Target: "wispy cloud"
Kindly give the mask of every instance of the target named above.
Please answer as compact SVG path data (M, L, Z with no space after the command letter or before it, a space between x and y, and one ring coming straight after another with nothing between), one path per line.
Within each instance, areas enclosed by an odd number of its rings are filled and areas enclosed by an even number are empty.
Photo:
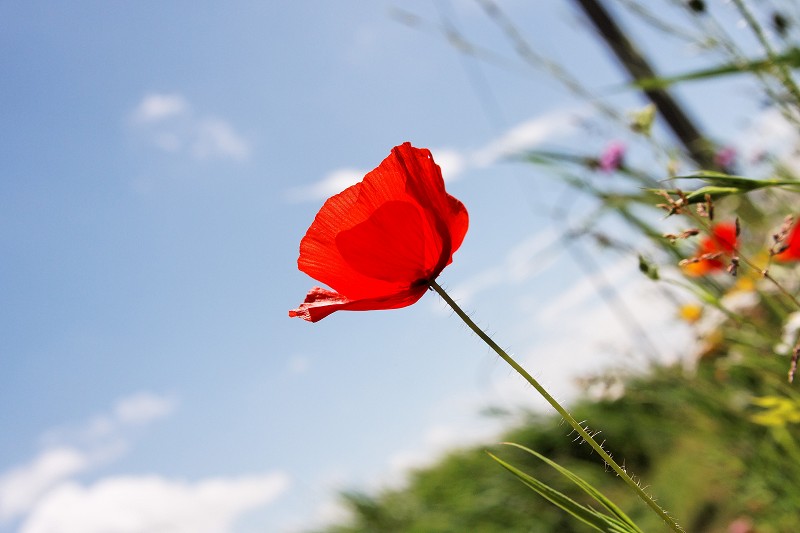
M565 316L571 316L576 310L588 308L591 302L597 302L597 296L604 286L612 286L621 292L632 282L641 278L637 276L631 277L631 266L633 262L630 258L625 257L593 273L582 277L545 306L541 305L536 298L524 303L523 307L527 311L535 313L534 319L549 326Z
M51 429L41 438L45 448L39 455L28 462L0 474L0 524L27 513L51 489L72 476L108 462L121 455L128 447L130 430L171 414L177 404L174 398L147 392L140 392L120 399L109 412L96 414L83 423L78 425Z
M14 468L0 475L0 524L6 523L12 519L25 513L50 489L58 483L87 468L91 461L85 454L75 449L63 447L58 447L47 450L28 463Z
M516 126L500 137L491 141L477 150L470 152L447 148L431 149L434 159L441 168L445 182L457 181L470 168L487 166L516 153L568 135L574 132L583 120L588 116L587 112L579 110L560 110L530 120ZM315 201L326 198L361 180L367 172L351 168L340 168L332 171L319 180L310 184L293 188L286 192L286 199L292 202Z
M288 359L287 369L290 374L297 375L304 374L308 372L311 367L311 363L308 357L303 356L299 355L294 355Z
M156 394L148 391L142 391L119 399L108 412L95 414L83 423L74 425L53 428L44 433L41 440L45 446L76 445L92 448L103 446L109 443L127 440L131 431L154 421L171 415L177 407L177 400L172 396Z
M250 147L246 140L235 131L232 126L225 121L217 118L205 118L196 122L196 137L191 145L193 155L199 159L216 158L230 158L241 161L247 159L250 153Z
M523 151L532 149L554 139L562 138L575 132L583 121L589 116L587 111L573 109L566 109L553 111L542 116L533 118L514 127L498 138L490 142L470 156L475 166L486 166Z
M500 262L477 273L459 284L451 290L452 295L463 303L470 300L480 293L502 284L517 284L530 279L552 265L557 256L554 250L548 251L560 238L559 233L553 229L546 229L530 237L526 238L513 247Z
M135 110L133 114L134 120L140 123L154 123L172 117L188 113L189 111L189 105L185 98L179 94L149 94L144 97Z
M747 167L751 167L763 162L765 157L774 158L788 169L796 174L800 174L800 152L797 148L800 143L800 137L794 124L789 121L779 109L769 108L755 115L749 125L740 132L732 141L740 157L739 162ZM759 170L748 168L750 172L757 175ZM764 167L772 172L772 165Z
M331 171L320 180L304 186L295 187L286 191L285 198L291 202L317 201L325 199L340 192L346 188L360 181L368 171L354 168L342 168ZM459 178L466 167L466 162L462 154L455 150L445 148L431 149L434 159L442 170L443 177L446 182L452 182Z
M226 533L231 531L236 520L245 512L272 502L288 488L289 478L280 472L234 478L207 478L194 483L167 479L160 476L121 476L105 478L89 486L82 486L73 482L65 483L50 492L39 503L20 529L20 533L136 533L148 531L168 531L172 533Z
M149 392L141 392L134 395L126 397L118 401L115 406L114 411L115 418L121 423L126 424L144 424L168 416L173 413L176 407L176 400L171 397L156 394Z
M85 486L75 478L102 465L108 465L132 446L132 433L155 421L170 416L178 404L172 396L141 392L119 399L108 411L94 415L84 423L50 430L43 436L44 449L33 459L0 473L0 526L19 519L21 533L132 533L168 530L175 533L227 533L242 513L270 503L289 487L289 477L280 471L235 477L211 477L190 482L156 475L144 476L110 475Z
M491 420L475 414L485 406L484 397L471 391L467 397L447 398L447 409L442 409L447 421L434 422L408 447L392 451L387 457L384 471L354 482L350 473L343 471L316 480L314 485L324 487L325 495L317 504L316 509L302 520L290 524L286 531L294 533L328 528L333 524L346 523L353 515L352 510L340 496L341 492L356 487L369 493L377 493L387 489L397 489L407 485L409 472L432 466L447 453L472 446L495 442L506 420ZM477 397L481 400L480 404L473 402Z
M446 454L458 449L462 449L496 440L501 426L499 422L495 423L487 419L476 420L477 415L471 414L469 422L460 424L453 423L433 425L427 429L417 447L395 452L388 459L389 472L385 481L389 486L403 485L409 472L434 465Z
M366 171L348 168L343 168L335 170L328 174L320 180L309 185L294 188L287 191L286 196L287 200L294 202L312 201L324 199L340 192L346 188L360 181L366 173Z
M238 161L246 160L251 153L250 143L229 123L223 119L195 111L186 98L178 93L152 93L143 97L131 114L131 123L134 129L146 138L148 142L163 152L187 155L198 160L215 159L230 159Z
M461 177L468 164L463 154L456 150L445 148L431 149L434 159L441 169L444 181L448 183L455 181Z

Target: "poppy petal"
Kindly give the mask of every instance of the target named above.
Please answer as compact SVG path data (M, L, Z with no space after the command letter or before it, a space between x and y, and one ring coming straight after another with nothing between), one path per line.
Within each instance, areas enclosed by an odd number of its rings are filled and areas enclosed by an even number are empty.
M723 270L725 267L724 263L718 259L705 259L699 261L688 263L682 267L684 273L689 276L696 277L704 276L710 273Z
M466 209L461 202L446 192L440 168L434 161L429 150L412 147L408 142L393 149L392 153L399 172L406 174L406 190L423 207L423 211L428 217L430 226L438 237L428 244L441 243L439 247L430 249L429 254L437 257L433 268L437 275L446 266L452 262L452 256L462 243L468 227L468 215Z
M304 302L296 309L288 311L289 317L298 317L310 322L316 322L339 310L360 311L393 309L405 307L413 304L423 296L426 290L426 286L420 286L401 294L393 295L388 297L356 300L350 300L338 293L319 287L314 287L307 295Z
M357 208L364 182L349 187L342 192L328 199L320 210L311 226L301 241L298 268L312 277L336 290L349 298L357 299L391 293L401 289L397 284L369 277L355 270L342 256L336 243L337 235L356 226L369 218L369 212L363 209Z
M729 254L735 250L737 241L736 226L734 223L724 222L713 227L711 235L704 241L704 245L708 248L704 253L716 252L717 251L725 252Z
M786 249L782 252L773 256L776 260L784 262L800 260L800 221L794 225L785 241Z
M450 231L451 241L451 253L445 266L449 265L452 261L453 253L458 250L462 243L468 230L469 220L467 211L464 205L458 200L452 196L448 195L447 225Z
M425 249L424 233L422 216L416 206L408 202L390 201L380 206L367 220L348 230L343 231L336 236L335 242L343 258L354 270L371 278L392 282L405 283L426 278L425 266L423 262Z
M736 226L734 223L724 222L714 226L711 231L710 235L705 236L700 240L695 257L698 258L705 255L720 254L724 256L728 256L732 255L736 248L737 243ZM715 272L721 271L725 269L725 263L717 257L713 257L707 259L691 262L682 267L685 274L694 277L703 276Z

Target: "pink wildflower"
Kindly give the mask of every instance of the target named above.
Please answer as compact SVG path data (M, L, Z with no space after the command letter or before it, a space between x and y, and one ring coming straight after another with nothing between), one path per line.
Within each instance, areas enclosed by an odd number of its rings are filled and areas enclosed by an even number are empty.
M624 155L625 155L626 147L624 143L615 140L614 142L610 143L600 157L599 162L599 168L605 172L610 173L615 171L622 166Z
M754 531L752 522L748 518L744 517L740 517L735 520L728 525L728 533L751 533Z
M726 172L730 173L733 168L737 154L736 150L733 147L727 146L720 149L714 156L714 162L717 167Z

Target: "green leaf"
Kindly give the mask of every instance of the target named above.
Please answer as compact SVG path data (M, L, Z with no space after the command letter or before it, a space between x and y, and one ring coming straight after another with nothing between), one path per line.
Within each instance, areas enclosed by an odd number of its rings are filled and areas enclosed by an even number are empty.
M705 202L707 194L713 200L736 194L744 194L754 190L771 187L786 187L797 188L800 193L800 181L792 180L766 179L762 180L726 174L713 171L702 171L697 173L669 178L667 181L682 179L698 179L711 184L692 191L681 191L690 204ZM660 192L666 192L672 195L679 195L679 189L644 189L647 191L656 194Z
M734 194L740 194L748 191L734 187L725 187L707 186L693 191L681 191L685 196L688 203L693 204L700 203L706 201L706 195L709 195L712 200L714 200ZM671 195L679 195L679 189L646 189L649 193L658 194L661 192L665 192Z
M603 533L643 533L638 528L634 529L628 524L613 517L604 514L582 505L555 489L520 470L492 454L487 452L489 456L513 474L527 486L555 505L582 522Z
M639 266L639 270L649 278L654 281L659 280L659 276L658 267L642 255L640 253L638 256Z
M631 113L630 125L633 131L639 132L646 136L650 135L656 115L656 106L653 104L649 104L641 109Z
M578 475L565 468L539 453L524 446L515 443L507 442L505 444L522 450L541 460L553 468L566 477L576 485L588 495L597 501L613 514L615 518L623 522L634 532L643 533L626 514L610 500L598 490Z
M744 177L745 176L729 175L724 173L712 171L702 171L691 174L670 178L670 180L683 179L699 179L714 186L725 187L735 187L747 191L753 190L766 187L781 186L789 186L800 187L800 182L793 180L788 180L768 179L762 180Z
M762 58L756 60L726 64L715 67L668 77L650 78L641 79L634 82L633 86L644 90L661 89L680 82L698 80L745 72L765 72L777 65L782 65L792 68L800 68L800 49L793 48L776 57L774 62L767 58Z
M546 150L532 150L512 156L510 160L520 160L534 164L551 166L560 163L572 163L587 167L597 166L598 162L597 158L556 151Z

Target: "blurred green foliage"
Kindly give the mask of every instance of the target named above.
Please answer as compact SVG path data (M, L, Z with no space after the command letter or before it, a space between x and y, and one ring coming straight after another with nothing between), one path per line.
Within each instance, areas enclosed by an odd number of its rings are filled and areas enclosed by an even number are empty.
M646 376L625 378L625 393L617 399L581 402L573 408L576 418L601 421L602 435L614 457L647 482L647 489L689 531L728 532L729 525L737 520L754 524L759 533L789 533L797 530L797 513L800 508L800 447L800 428L792 415L782 423L759 423L758 416L764 416L764 397L779 397L797 412L797 395L773 376L785 376L786 359L758 353L748 354L734 362L719 347L700 361L695 371L688 372L680 365L653 368ZM486 456L485 447L475 447L450 453L434 466L411 473L406 488L370 495L353 491L341 496L354 515L349 524L324 529L329 533L384 532L424 533L433 532L583 532L592 530L537 496ZM657 517L611 473L606 471L586 445L574 441L557 418L528 414L526 420L503 436L503 440L519 443L541 453L586 479L624 510L645 531L664 531ZM586 496L545 464L516 449L499 445L488 448L495 454L582 503L590 504Z
M580 400L570 408L576 420L586 420L611 453L688 532L749 533L792 533L800 530L800 392L792 380L792 356L800 356L800 230L794 231L800 209L797 164L791 158L767 152L747 164L755 176L736 175L735 154L688 128L675 128L679 104L663 105L671 85L738 73L753 76L762 97L794 130L794 154L800 150L800 92L790 73L798 64L798 44L792 31L799 26L800 13L764 4L760 13L741 0L729 3L762 48L762 57L754 61L722 30L724 23L705 2L672 2L672 7L685 10L688 31L672 26L645 2L619 1L644 23L717 54L710 67L674 77L638 77L630 87L646 88L655 105L631 112L627 123L609 104L588 98L592 93L564 69L536 55L513 24L491 0L478 1L509 38L525 64L545 70L573 92L587 99L650 153L637 168L619 148L613 161L600 154L551 149L519 154L514 158L562 184L587 202L578 215L556 221L567 239L590 239L601 252L625 255L676 305L676 313L697 335L696 348L672 365L653 365L640 372L615 371L585 379L586 387L606 393ZM499 445L454 450L433 466L409 473L406 486L370 494L352 491L341 496L352 517L346 522L320 530L328 533L584 532L593 530L540 497L487 456L487 451L586 506L598 506L554 469L520 449ZM667 530L659 520L557 417L527 413L499 439L528 447L580 476L610 499L645 532ZM629 52L624 36L604 37L629 73L641 72L644 59ZM670 124L683 147L650 130L655 120ZM736 229L735 244L715 241L720 221ZM776 49L766 35L770 25L780 40Z

